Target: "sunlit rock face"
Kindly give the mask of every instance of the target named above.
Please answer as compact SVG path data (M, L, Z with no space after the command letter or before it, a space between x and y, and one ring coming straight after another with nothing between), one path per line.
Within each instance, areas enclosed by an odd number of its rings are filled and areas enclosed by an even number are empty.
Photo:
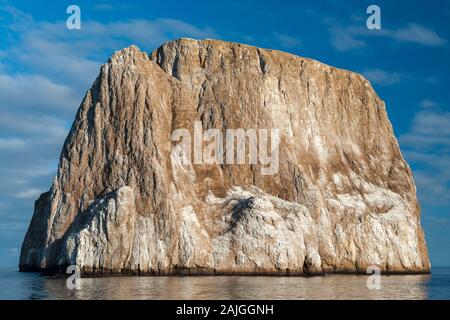
M83 100L62 150L57 173L51 188L36 201L34 214L22 247L20 265L21 271L40 270L64 271L66 266L75 264L86 274L130 273L135 274L312 274L332 272L365 273L368 266L376 265L385 273L429 272L430 265L423 231L420 224L420 210L411 171L401 154L383 102L361 75L287 53L220 41L181 39L165 44L149 55L132 46L115 53L105 65ZM217 129L224 134L227 129L279 129L278 166L273 174L264 174L262 163L226 164L187 164L180 160L177 141L171 141L172 132L183 128L192 133L199 120L203 131Z

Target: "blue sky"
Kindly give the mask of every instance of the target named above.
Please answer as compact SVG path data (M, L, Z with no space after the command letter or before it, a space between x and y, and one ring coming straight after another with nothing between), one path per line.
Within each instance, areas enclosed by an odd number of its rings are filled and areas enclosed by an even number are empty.
M164 42L181 37L222 39L286 51L364 74L387 105L388 113L403 153L413 169L422 211L422 218L433 266L450 266L450 120L450 2L442 0L418 1L286 1L282 4L278 1L137 1L133 3L118 1L45 1L0 1L0 266L17 266L20 247L33 211L34 201L40 193L48 190L55 173L60 151L81 100L98 73L100 65L115 51L132 44L138 45L142 50L151 51ZM365 27L367 18L366 9L369 4L376 4L381 7L382 30L369 30ZM81 30L68 30L65 25L66 9L71 3L81 7Z

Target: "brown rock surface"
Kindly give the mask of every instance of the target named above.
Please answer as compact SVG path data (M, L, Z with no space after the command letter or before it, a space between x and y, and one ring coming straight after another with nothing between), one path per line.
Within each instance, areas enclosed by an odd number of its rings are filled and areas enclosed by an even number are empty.
M63 148L56 177L50 190L36 201L35 211L21 250L20 267L22 271L57 269L76 263L84 273L149 273L153 274L232 273L278 273L365 272L368 266L377 265L385 272L428 272L430 267L424 235L420 223L420 210L411 171L401 154L385 109L384 103L361 75L286 53L221 41L181 39L163 45L149 56L133 46L115 53L101 69L101 73L85 96ZM177 157L171 135L175 129L185 128L192 132L195 121L201 121L203 129L276 128L280 130L279 169L275 175L262 175L260 164L203 164L183 165Z

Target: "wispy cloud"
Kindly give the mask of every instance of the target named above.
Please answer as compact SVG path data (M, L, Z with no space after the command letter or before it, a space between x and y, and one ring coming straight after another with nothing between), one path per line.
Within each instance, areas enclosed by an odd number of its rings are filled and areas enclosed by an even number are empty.
M288 48L292 48L297 47L301 45L301 41L299 38L292 36L284 34L279 33L275 33L274 35L275 41L279 43L282 47Z
M7 36L2 39L0 74L0 197L3 216L0 216L0 227L5 214L3 208L8 208L8 214L23 214L19 219L27 219L32 213L31 206L40 193L48 189L56 170L56 162L59 157L63 143L83 96L97 76L100 66L113 52L134 43L146 51L153 50L163 42L181 37L204 38L218 37L215 31L208 27L199 27L180 20L172 19L162 19L148 20L143 19L121 20L105 23L83 20L82 30L68 30L65 25L65 21L37 21L30 15L10 6L2 6L2 30ZM113 10L117 7L97 6L97 10Z
M10 248L9 250L10 256L14 257L18 256L19 252L19 249L17 248Z
M370 82L384 86L388 86L393 85L399 83L402 78L404 78L405 77L401 74L396 72L389 72L379 69L369 69L362 71L362 73Z
M218 37L214 30L208 27L200 28L180 20L172 19L158 19L152 20L136 19L101 23L94 21L83 21L82 30L67 30L64 21L53 22L22 20L14 21L6 27L19 38L12 42L6 54L5 60L10 62L19 63L28 68L32 69L41 76L49 77L52 81L62 83L70 83L70 87L78 90L85 89L93 80L98 72L100 64L104 62L108 56L117 50L132 44L136 44L144 50L152 50L164 42L181 37L206 38Z
M398 41L415 43L427 46L441 46L445 44L446 40L440 36L434 31L430 29L415 23L411 23L404 27L400 28L396 30L386 32L386 36L398 40Z
M450 205L450 112L440 111L437 103L431 100L424 100L419 104L423 105L423 109L416 113L408 133L400 136L399 140L407 160L414 165L415 169L414 174L420 198L427 204L431 206L436 205Z
M350 50L364 47L367 45L365 41L361 39L357 39L356 35L351 32L351 29L347 28L335 27L335 26L330 29L331 40L331 44L339 51L346 51Z
M369 30L361 24L344 26L332 19L328 18L324 20L329 30L331 44L339 51L346 51L366 47L369 39L374 37L390 39L402 43L409 43L427 46L439 47L446 44L447 40L439 35L434 30L416 23L410 23L397 29L393 29L383 28L379 30Z
M2 99L1 103L5 109L13 110L17 111L21 110L25 110L33 112L42 112L49 111L55 114L73 114L81 100L82 96L81 92L77 93L68 85L56 83L44 76L33 74L0 74L0 95Z
M26 144L24 140L23 139L15 138L0 138L0 150L5 149L14 149L22 147Z
M15 233L17 230L21 230L27 227L25 223L11 222L0 222L0 232L14 231Z
M133 5L129 4L119 4L117 3L113 5L114 4L106 3L100 3L94 5L94 9L100 11L108 11L119 10L121 11L130 9L134 6Z
M422 108L427 109L438 108L439 106L440 105L436 102L430 99L424 99L419 102L419 106Z
M25 190L18 193L14 195L14 196L18 198L31 199L36 199L39 195L39 194L43 192L43 190L34 188L33 189Z

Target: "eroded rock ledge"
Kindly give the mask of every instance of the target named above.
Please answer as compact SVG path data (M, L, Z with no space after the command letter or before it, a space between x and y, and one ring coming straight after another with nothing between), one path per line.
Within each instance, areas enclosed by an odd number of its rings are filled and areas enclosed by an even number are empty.
M102 68L100 74L84 98L63 148L57 174L50 190L36 201L34 214L21 250L20 271L64 270L65 266L76 263L85 274L317 274L331 272L365 273L368 266L377 265L386 273L414 273L429 272L430 266L424 235L420 223L420 210L411 171L401 154L382 101L362 76L308 59L281 52L221 41L181 39L163 45L149 56L134 46L116 52ZM175 160L172 150L171 133L178 128L192 129L194 121L201 121L204 129L251 128L280 128L281 136L279 172L274 175L260 175L260 165L184 165Z

